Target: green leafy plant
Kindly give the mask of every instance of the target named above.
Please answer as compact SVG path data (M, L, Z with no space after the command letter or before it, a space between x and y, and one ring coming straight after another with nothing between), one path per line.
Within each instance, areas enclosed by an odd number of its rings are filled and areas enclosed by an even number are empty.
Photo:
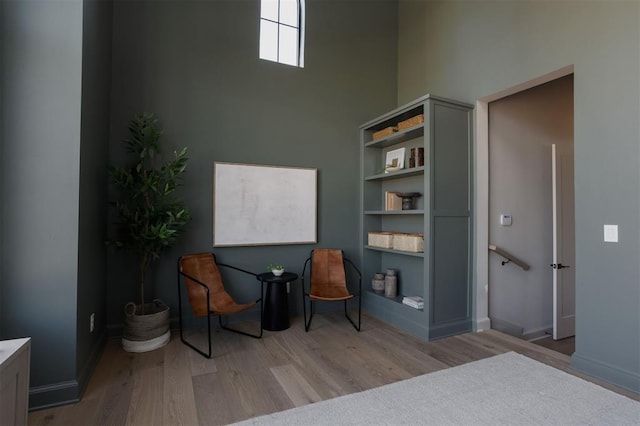
M161 159L159 139L164 133L156 127L157 121L152 114L140 114L134 116L129 125L130 137L124 140L124 147L130 155L130 162L124 166L109 166L109 173L112 181L118 191L118 200L115 204L118 215L117 230L117 238L109 242L117 247L133 251L138 257L139 267L140 304L144 313L145 285L150 264L159 258L162 251L174 243L191 217L183 202L175 196L174 192L181 184L181 178L186 168L187 160L187 148L173 152L173 158L165 162Z
M281 270L285 268L281 265L272 263L268 265L266 269L267 269L267 271L277 270Z

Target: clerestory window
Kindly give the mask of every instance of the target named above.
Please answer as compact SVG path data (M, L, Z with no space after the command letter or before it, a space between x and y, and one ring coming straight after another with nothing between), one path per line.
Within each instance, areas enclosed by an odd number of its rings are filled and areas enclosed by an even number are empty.
M261 0L260 39L260 47L259 58L299 67L304 67L304 0Z

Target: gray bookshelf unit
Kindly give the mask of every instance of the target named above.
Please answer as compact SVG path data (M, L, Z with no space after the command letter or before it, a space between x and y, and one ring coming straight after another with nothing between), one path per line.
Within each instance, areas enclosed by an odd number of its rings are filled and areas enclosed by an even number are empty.
M360 126L361 190L361 253L364 295L363 300L364 308L373 315L425 340L431 340L465 332L471 331L471 254L472 146L471 141L472 105L427 95ZM424 252L403 251L368 245L369 232L424 233ZM392 299L372 291L371 282L375 273L390 269L396 269L398 277L398 296ZM422 194L415 202L415 209L387 211L385 192L418 192ZM387 152L405 147L405 168L385 173ZM424 122L375 139L373 134L397 124L423 113ZM411 148L424 148L424 166L409 168L409 159ZM424 309L418 310L402 303L403 296L420 296L424 298Z

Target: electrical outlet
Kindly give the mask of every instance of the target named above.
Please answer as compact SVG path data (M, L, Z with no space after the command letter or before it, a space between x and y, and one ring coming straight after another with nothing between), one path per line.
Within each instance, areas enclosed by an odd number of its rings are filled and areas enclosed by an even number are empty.
M95 328L95 313L92 313L90 316L90 332L93 333Z

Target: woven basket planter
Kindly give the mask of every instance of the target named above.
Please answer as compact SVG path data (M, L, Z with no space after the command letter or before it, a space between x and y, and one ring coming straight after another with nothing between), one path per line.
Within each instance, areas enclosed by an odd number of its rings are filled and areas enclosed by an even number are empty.
M164 346L168 343L170 338L169 319L169 307L161 301L156 299L151 303L145 304L144 315L140 305L136 305L130 301L125 307L125 318L123 331L122 344L124 350L130 352L144 352L153 350Z

